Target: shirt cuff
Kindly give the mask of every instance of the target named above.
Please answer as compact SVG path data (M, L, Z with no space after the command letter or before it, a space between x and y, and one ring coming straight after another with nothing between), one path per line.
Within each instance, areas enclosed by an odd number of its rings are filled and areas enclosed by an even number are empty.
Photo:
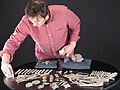
M77 42L80 38L80 36L71 36L70 41L70 42L73 41Z

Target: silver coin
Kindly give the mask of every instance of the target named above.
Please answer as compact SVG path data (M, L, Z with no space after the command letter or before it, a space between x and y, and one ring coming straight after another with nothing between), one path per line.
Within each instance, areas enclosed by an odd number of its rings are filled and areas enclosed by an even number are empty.
M32 87L34 85L30 82L28 83L27 83L24 85L28 88Z
M41 83L44 85L49 85L49 82L43 82L45 83Z
M36 80L32 81L32 84L36 85L40 84L40 80Z
M44 88L44 85L40 85L39 84L38 89L40 89Z

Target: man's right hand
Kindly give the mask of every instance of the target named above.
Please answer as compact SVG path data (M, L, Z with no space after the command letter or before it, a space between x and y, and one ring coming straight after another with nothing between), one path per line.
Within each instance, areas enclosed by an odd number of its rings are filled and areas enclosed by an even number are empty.
M12 67L10 63L10 54L7 52L6 52L2 55L1 68L1 69L4 75L9 78L10 77L14 77L14 73Z
M1 69L3 73L7 78L14 77L13 69L12 68L11 64L7 63L5 63L1 62Z

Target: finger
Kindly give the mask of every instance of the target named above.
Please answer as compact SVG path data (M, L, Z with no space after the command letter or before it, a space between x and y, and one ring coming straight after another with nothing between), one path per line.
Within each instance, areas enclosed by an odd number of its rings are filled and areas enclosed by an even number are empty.
M4 64L2 67L4 74L6 77L13 77L12 73L10 69L11 69L11 65L7 64Z
M11 74L9 67L9 65L7 66L5 66L6 71L8 76L12 75Z
M1 69L4 75L8 74L7 73L2 67Z
M71 52L69 48L65 48L67 49L64 49L64 53L63 54L67 57L69 57L71 54Z
M59 54L62 55L64 53L64 49L60 49L62 50L59 50Z
M14 77L14 73L11 65L8 66L9 70L9 75L10 77Z
M9 65L10 76L13 77L14 77L14 73L11 65Z
M2 67L2 69L1 67L3 73L7 78L8 76L8 72L6 67Z
M61 49L59 52L59 54L65 56L66 52L64 49Z
M69 57L70 54L66 54L66 57Z
M68 51L65 49L64 50L64 51L62 55L63 55L67 57L70 55ZM67 55L68 56L66 56L66 55Z

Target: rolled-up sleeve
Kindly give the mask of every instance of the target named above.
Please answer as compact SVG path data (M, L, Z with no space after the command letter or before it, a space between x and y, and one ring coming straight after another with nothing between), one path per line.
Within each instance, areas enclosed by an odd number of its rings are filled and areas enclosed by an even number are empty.
M81 21L80 23L80 18L70 10L68 8L67 11L67 22L69 27L71 31L70 34L71 34L70 37L70 42L73 41L78 41L80 37L79 35L80 29L80 25Z
M0 58L2 56L4 52L8 52L11 56L10 59L12 62L13 56L15 52L19 47L20 45L28 35L28 29L29 31L28 27L24 21L25 20L21 20L20 22L15 29L15 30L8 40L6 42L4 46L2 51L0 51Z

